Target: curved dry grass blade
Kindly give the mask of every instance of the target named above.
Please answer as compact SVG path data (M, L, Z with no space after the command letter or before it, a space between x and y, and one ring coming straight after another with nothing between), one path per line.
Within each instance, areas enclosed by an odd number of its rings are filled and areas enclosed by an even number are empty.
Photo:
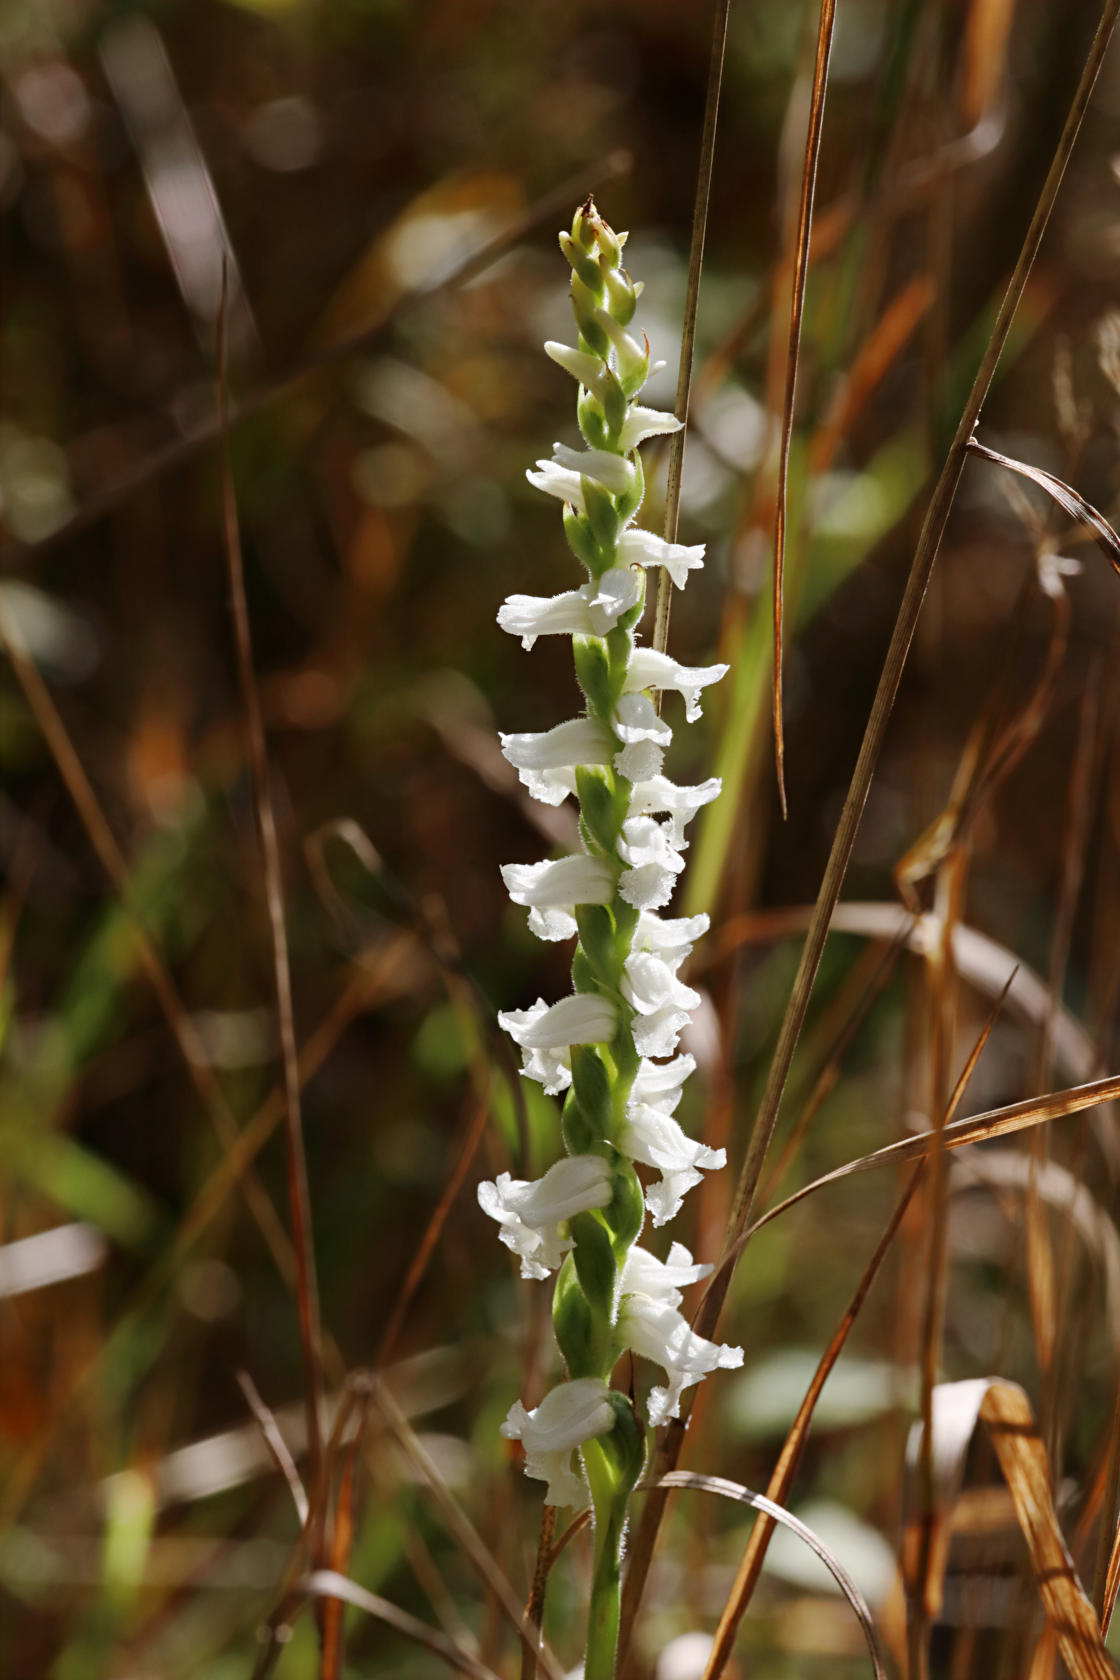
M999 1379L981 1379L938 1386L932 1430L939 1499L938 1558L940 1573L927 1577L928 1613L936 1615L948 1546L950 1507L963 1478L965 1458L976 1423L983 1420L989 1431L1028 1551L1041 1601L1063 1658L1073 1680L1115 1680L1118 1671L1104 1645L1095 1613L1081 1584L1063 1536L1051 1495L1049 1462L1027 1396L1018 1385ZM911 1441L910 1457L916 1452L918 1425Z
M835 0L821 0L801 191L791 299L790 321L775 506L772 600L774 645L772 711L778 789L783 818L788 815L784 770L783 682L784 590L784 567L789 464L792 441L801 334L808 273L813 210L835 17Z
M1014 459L979 443L974 436L966 444L969 452L1006 468L1032 481L1046 492L1077 525L1089 527L1097 544L1120 574L1120 537L1106 518L1075 490L1058 477L1042 469Z
M222 287L217 326L217 400L221 446L221 482L223 529L237 652L260 837L273 960L273 971L284 1080L287 1181L296 1273L295 1288L306 1390L309 1481L315 1501L322 1469L322 1358L320 1320L305 1150L302 1130L301 1095L281 869L262 712L255 674L239 527L229 445L226 346L227 273L223 262Z
M767 1488L767 1498L780 1505L787 1499L806 1444L817 1401L843 1349L851 1329L926 1169L923 1162L914 1170L899 1199L852 1298L819 1363L783 1445ZM776 1520L764 1513L753 1526L732 1588L718 1624L703 1680L718 1680L731 1657L735 1638L760 1576Z
M731 0L717 0L696 186L678 380L674 412L682 425L671 438L663 531L666 541L676 541L694 352L699 291L709 211L710 194L719 103ZM672 581L666 568L660 568L652 646L663 653L667 650L672 591ZM662 694L658 690L655 703L660 712Z
M564 1680L563 1672L554 1656L524 1613L508 1581L480 1536L444 1482L438 1470L380 1377L372 1375L369 1391L382 1416L418 1477L428 1488L441 1512L450 1533L460 1547L527 1648L532 1651L549 1680Z
M345 1578L354 1536L354 1517L353 1512L356 1466L359 1447L363 1444L370 1404L368 1392L362 1391L358 1400L359 1414L357 1425L342 1450L342 1467L339 1479L329 1545L329 1571ZM340 1680L343 1666L343 1613L341 1600L332 1596L323 1607L320 1667L320 1680Z
M795 1533L827 1567L860 1623L877 1680L887 1680L887 1670L870 1610L862 1594L839 1560L811 1529L782 1506L742 1485L720 1477L678 1471L668 1473L656 1482L639 1484L639 1490L654 1491L681 1489L710 1492L746 1505Z
M940 1133L945 1150L952 1150L1058 1119L1120 1098L1120 1074L1002 1107L947 1124ZM804 1186L765 1213L744 1232L734 1247L725 1254L708 1286L713 1291L721 1275L731 1268L750 1238L771 1221L828 1184L879 1167L927 1157L937 1146L938 1130L928 1130L897 1141L847 1163Z
M493 1671L462 1649L447 1637L386 1600L368 1591L334 1570L318 1570L302 1579L296 1588L300 1595L345 1602L375 1617L442 1660L456 1671L477 1680L498 1680Z
M235 1375L244 1397L259 1427L263 1438L275 1463L287 1482L301 1527L306 1526L309 1510L307 1495L294 1460L280 1430L274 1414L264 1403L250 1374L244 1369L236 1371Z

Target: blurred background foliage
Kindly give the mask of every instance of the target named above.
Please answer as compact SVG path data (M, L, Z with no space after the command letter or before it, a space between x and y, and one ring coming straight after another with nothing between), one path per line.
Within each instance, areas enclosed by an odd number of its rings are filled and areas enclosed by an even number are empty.
M243 1676L285 1574L297 1521L234 1376L244 1368L299 1453L301 1373L288 1259L271 960L221 544L213 350L223 262L228 274L233 458L284 865L328 1385L375 1361L521 1594L536 1542L538 1488L518 1477L496 1425L545 1357L540 1310L474 1206L474 1180L504 1168L539 1171L555 1148L555 1110L534 1086L513 1094L491 1014L564 988L565 952L538 946L506 901L496 867L570 840L571 818L523 800L494 732L548 727L574 704L567 650L540 643L530 660L494 623L503 596L571 586L559 520L525 486L524 467L574 432L570 384L540 352L570 324L555 233L588 190L623 229L659 374L649 400L672 406L710 33L710 8L667 0L8 0L0 9L1 624L47 685L0 668L2 1060L0 1064L0 1651L11 1676ZM792 241L817 8L759 0L732 8L684 484L682 540L708 542L708 568L673 605L672 651L735 667L674 759L677 780L719 769L726 796L696 828L685 900L716 923L695 975L711 997L691 1045L704 1072L686 1119L738 1161L796 961L799 921L755 914L813 901L922 513L1038 191L1100 8L1088 0L840 0L826 116L793 462L787 690L789 822L777 818L768 728L769 547ZM1052 660L1020 758L975 812L960 916L988 940L955 998L954 1076L1015 959L1051 978L1050 1001L1001 1020L965 1102L969 1112L1115 1065L1120 809L1114 765L1116 576L1037 494L976 461L968 467L861 830L846 897L896 905L893 868L939 814L997 675L1005 717L1023 708ZM1116 499L1120 371L1120 57L1110 58L981 427L988 443L1065 475L1106 511ZM1022 1188L955 1185L944 1368L951 1377L1002 1371L1049 1397L1057 1488L1075 1511L1111 1414L1115 1350L1106 1325L1115 1134L1070 1122L1053 1150L1091 1185L1099 1251L1068 1261L1061 1353L1040 1373L1040 1319L1029 1303ZM695 1424L688 1462L762 1487L812 1368L880 1232L896 1186L868 1177L809 1202L759 1236L736 1284L724 1333L748 1349L743 1375L714 1383ZM917 1228L878 1282L823 1403L797 1497L894 1630L903 1446L914 1393ZM836 1060L832 1049L882 960L892 911L858 917L830 945L779 1142L825 1068L830 1084L783 1177L785 1189L929 1120L931 1088L921 963L896 962ZM367 1432L347 1573L514 1670L515 1652L459 1549L375 1421ZM699 1501L671 1526L641 1641L640 1672L687 1680L726 1595L744 1525ZM864 1671L855 1621L782 1535L742 1641L771 1677ZM1026 1614L1013 1522L984 1535L988 1596L946 1589L945 1641L971 1621L974 1662ZM345 1673L427 1675L436 1661L350 1610ZM553 1576L547 1629L573 1662L585 1560L575 1543ZM111 882L70 797L80 765L124 860L124 884ZM681 1232L712 1259L727 1211L731 1181L696 1192ZM423 1275L401 1291L456 1167L465 1168ZM315 1626L305 1615L276 1672L314 1673ZM173 978L172 1030L153 987L137 914ZM229 1148L247 1127L258 1150L250 1170ZM1070 551L1084 567L1058 582L1051 557ZM642 519L657 525L663 470Z

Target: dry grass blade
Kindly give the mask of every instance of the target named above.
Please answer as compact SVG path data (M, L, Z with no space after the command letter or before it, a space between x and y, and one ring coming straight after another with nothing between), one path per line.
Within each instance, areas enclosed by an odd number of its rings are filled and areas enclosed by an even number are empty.
M543 1507L537 1553L529 1599L525 1609L526 1620L539 1632L542 1624L547 1583L555 1557L554 1538L557 1511L555 1507L547 1504ZM535 1680L537 1668L536 1653L522 1644L521 1680Z
M300 1595L345 1602L377 1618L407 1638L419 1644L458 1672L478 1680L497 1680L495 1673L448 1638L386 1600L370 1592L333 1570L319 1570L303 1578L297 1585Z
M321 1407L322 1389L320 1321L301 1110L301 1086L292 999L290 968L281 871L262 712L255 673L237 509L228 439L228 391L226 373L226 273L223 266L221 303L218 318L217 374L222 476L222 517L239 672L245 711L257 820L260 833L284 1079L288 1191L296 1271L295 1286L306 1390L310 1490L313 1504L317 1502L322 1463Z
M1002 1107L947 1124L940 1132L931 1129L897 1141L867 1155L855 1159L809 1183L773 1207L744 1232L733 1249L724 1256L708 1290L715 1289L721 1273L730 1269L749 1239L772 1220L827 1185L862 1172L926 1157L936 1148L939 1135L946 1151L1025 1129L1089 1109L1120 1098L1120 1074Z
M678 380L674 412L682 426L671 438L663 531L666 541L676 541L694 354L699 293L709 209L714 150L731 0L717 0L695 198ZM666 568L660 568L652 646L663 653L667 650L672 590L672 581ZM657 691L656 704L660 711L661 691Z
M478 1533L451 1493L389 1391L379 1377L373 1376L370 1383L370 1392L374 1402L419 1479L427 1486L440 1510L449 1531L518 1634L525 1647L533 1652L542 1670L553 1680L563 1680L563 1673L555 1657L540 1638L539 1632L525 1615L508 1581Z
M1115 1680L1117 1670L1105 1648L1095 1614L1081 1584L1063 1536L1051 1496L1049 1462L1027 1396L1019 1386L999 1379L983 1379L939 1386L933 1426L935 1458L941 1506L940 1564L943 1569L948 1540L948 1508L961 1480L968 1445L977 1421L983 1421L988 1428L1028 1551L1039 1594L1058 1647L1073 1680ZM929 1608L936 1612L940 1576L927 1582L934 1595Z
M306 1525L309 1513L307 1496L297 1468L272 1411L266 1406L249 1373L240 1369L236 1374L237 1381L259 1427L262 1436L274 1461L284 1477L291 1493L301 1527Z
M1014 459L981 444L973 436L968 443L969 452L1021 475L1042 488L1075 523L1090 529L1097 543L1116 570L1120 573L1120 537L1106 518L1075 490L1058 477L1042 469Z
M811 1529L778 1503L739 1484L720 1477L688 1472L669 1472L655 1484L638 1484L650 1491L674 1488L710 1492L746 1505L795 1533L827 1567L859 1620L877 1680L886 1680L887 1670L870 1610L863 1596L842 1564Z
M821 0L816 50L801 191L793 273L788 345L775 507L772 599L774 646L772 710L777 780L783 817L787 814L784 766L783 687L784 567L789 466L793 430L798 366L808 272L814 201L835 16L835 0Z

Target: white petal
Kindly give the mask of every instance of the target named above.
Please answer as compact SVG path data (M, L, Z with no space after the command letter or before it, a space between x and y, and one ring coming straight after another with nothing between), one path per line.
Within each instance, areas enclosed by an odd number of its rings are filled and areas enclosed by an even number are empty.
M615 892L614 873L605 862L579 853L569 857L534 864L503 866L501 872L512 901L530 908L529 927L539 938L549 941L566 940L578 932L573 908L580 904L609 904Z
M668 904L675 885L674 877L684 870L684 859L673 846L670 832L666 826L647 816L630 817L624 822L619 847L619 854L630 867L622 872L619 881L619 891L625 902L638 909L656 910Z
M528 1412L520 1401L515 1402L500 1430L505 1438L521 1440L525 1453L525 1474L548 1482L546 1503L557 1506L583 1504L587 1498L586 1484L572 1469L571 1453L589 1439L610 1431L614 1420L606 1383L601 1378L584 1378L562 1384L550 1391L533 1411Z
M552 1049L579 1044L606 1043L613 1037L617 1024L614 1006L599 994L575 993L548 1007L539 1000L530 1010L501 1012L498 1021L521 1047L533 1049Z
M668 1005L648 1015L635 1015L632 1024L632 1037L639 1056L658 1058L672 1055L677 1049L680 1033L690 1021L690 1012L672 1005Z
M666 542L651 532L638 528L631 528L620 537L617 553L623 563L644 566L662 566L668 571L675 587L685 588L688 572L703 566L704 545L684 545Z
M690 917L665 919L650 913L642 913L632 941L632 951L644 950L655 953L675 971L691 952L694 942L707 933L710 923L706 912Z
M503 604L498 613L498 624L509 633L520 636L525 649L531 649L537 637L543 634L599 634L594 625L588 601L582 591L568 591L553 597L537 597L525 595L512 595Z
M722 784L719 778L711 778L700 784L689 787L679 787L663 776L658 775L635 782L631 796L628 814L635 816L656 812L665 812L670 816L673 845L679 848L686 844L683 835L684 826L693 819L698 810L719 796Z
M610 568L597 579L586 585L580 593L584 595L592 633L604 637L616 626L620 618L636 604L642 593L642 578L630 568Z
M661 1226L676 1216L686 1192L700 1182L703 1170L721 1169L727 1161L724 1149L714 1150L689 1137L665 1109L643 1102L631 1102L627 1107L621 1146L634 1159L661 1172L661 1182L647 1187L645 1198L654 1226Z
M653 952L632 950L624 965L623 993L634 1009L643 1015L651 1015L669 1006L688 1012L698 1007L701 1001L700 994L687 986L677 977L671 965Z
M520 779L534 797L548 805L559 805L567 795L575 790L575 768L580 765L605 765L610 763L614 744L609 732L589 718L579 718L562 723L545 732L501 735L501 751L518 771Z
M558 468L595 481L613 495L624 495L633 488L635 474L633 464L623 456L606 450L590 448L578 451L558 442L554 446L553 464Z
M619 775L631 783L644 782L660 777L664 759L664 749L647 739L626 744L614 757L614 766Z
M647 694L629 691L621 696L616 707L613 724L619 739L625 743L649 740L664 748L672 741L672 729L657 713L655 706Z
M671 434L681 429L682 423L675 415L634 404L630 408L623 425L619 440L619 448L629 453L651 436Z
M721 679L730 668L725 663L703 668L692 668L681 665L669 656L653 648L634 648L629 663L625 685L626 691L631 692L651 688L676 690L682 694L686 703L686 720L695 722L701 715L699 693L702 688Z
M687 1053L668 1063L659 1064L644 1060L640 1064L631 1088L631 1102L638 1104L653 1104L664 1113L672 1114L679 1102L683 1084L695 1070L695 1059Z
M695 1334L680 1313L673 1307L640 1294L624 1297L619 1317L619 1329L625 1344L635 1352L661 1365L669 1378L667 1387L651 1390L648 1409L651 1426L656 1427L670 1418L679 1416L680 1398L683 1390L718 1368L737 1368L743 1364L743 1349L713 1343Z
M561 1159L538 1181L520 1181L503 1172L494 1182L484 1181L478 1186L477 1197L482 1210L498 1222L500 1240L521 1258L521 1276L541 1280L558 1267L572 1245L564 1222L575 1214L606 1205L611 1196L610 1169L601 1157L585 1155Z
M526 476L528 482L543 492L553 496L583 512L585 507L581 478L579 474L568 470L549 460L537 460L535 469L527 469Z
M638 1293L657 1301L663 1301L675 1306L680 1304L683 1288L710 1275L713 1270L712 1264L696 1263L685 1245L674 1241L665 1262L637 1246L630 1249L623 1271L620 1288L623 1296Z

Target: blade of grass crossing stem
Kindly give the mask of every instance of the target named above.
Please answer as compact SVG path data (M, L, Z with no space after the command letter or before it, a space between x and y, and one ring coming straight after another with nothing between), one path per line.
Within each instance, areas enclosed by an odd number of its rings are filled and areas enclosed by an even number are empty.
M817 1401L846 1343L851 1330L925 1172L926 1162L920 1162L907 1182L849 1304L820 1361L784 1443L767 1488L767 1498L785 1505L804 1451ZM731 1593L721 1615L703 1680L719 1680L732 1654L735 1637L759 1579L775 1524L772 1519L762 1514L750 1534ZM973 1047L950 1098L948 1117L956 1111L1006 1000L1011 983L1010 977Z
M726 1251L736 1250L750 1220L754 1198L827 935L922 604L967 455L968 446L1030 274L1120 12L1120 0L1106 0L1048 172L955 435L927 511L858 758L834 840L744 1162L726 1241ZM665 1491L651 1494L632 1542L624 1599L620 1650L624 1658L666 1503ZM674 1467L684 1444L688 1406L669 1427L657 1455L658 1479ZM704 1298L695 1328L710 1337L719 1319L731 1272L721 1267L721 1282Z
M676 541L695 342L699 292L708 219L716 133L731 0L717 0L695 197L678 380L674 412L682 427L671 437L663 530L666 541ZM672 582L667 570L661 567L656 602L653 648L664 653L667 649L672 589ZM662 695L658 690L655 703L660 712Z
M304 1578L299 1584L300 1594L348 1603L374 1617L439 1658L455 1671L476 1680L499 1680L494 1672L435 1629L431 1629L410 1614L332 1570L319 1570Z
M301 1090L291 988L290 966L279 855L262 713L254 669L252 641L245 588L244 569L228 435L228 393L226 367L226 333L227 275L223 264L217 350L217 393L221 439L222 518L240 680L243 694L270 929L279 1032L283 1062L288 1193L296 1271L295 1286L305 1384L310 1497L313 1513L320 1498L319 1486L322 1463L321 1404L322 1389L320 1323L301 1112Z
M784 769L783 685L784 584L787 497L801 335L807 283L814 202L835 17L835 0L821 0L809 117L802 180L792 286L786 372L775 505L772 599L774 649L772 710L777 781L783 818L788 815Z

